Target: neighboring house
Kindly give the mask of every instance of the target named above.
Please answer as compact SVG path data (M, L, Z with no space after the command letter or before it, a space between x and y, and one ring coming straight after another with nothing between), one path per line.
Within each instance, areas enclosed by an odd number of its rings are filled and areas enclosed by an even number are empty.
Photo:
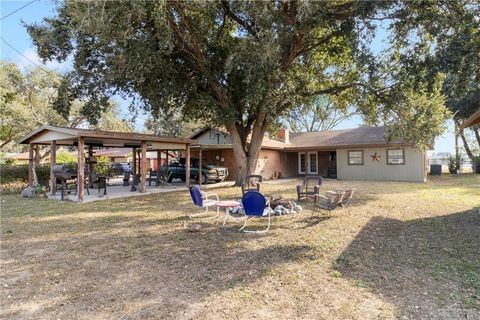
M342 179L363 180L425 181L427 173L426 152L416 149L410 144L399 142L392 142L388 143L385 139L385 127L360 127L353 129L299 133L291 133L287 130L280 130L274 140L265 136L259 156L255 174L261 174L266 179L307 175L320 175L327 177ZM198 150L202 148L202 158L208 163L224 166L229 169L229 179L235 179L237 168L233 152L231 139L228 133L215 129L204 129L188 138L196 139L197 145L192 146L192 158L198 157Z
M15 160L16 165L17 164L28 164L29 160L29 152L25 152L21 153L13 153L5 155L2 159L3 160ZM48 153L41 161L41 163L49 163L50 161L50 156ZM74 152L68 152L72 155L76 157L78 153Z

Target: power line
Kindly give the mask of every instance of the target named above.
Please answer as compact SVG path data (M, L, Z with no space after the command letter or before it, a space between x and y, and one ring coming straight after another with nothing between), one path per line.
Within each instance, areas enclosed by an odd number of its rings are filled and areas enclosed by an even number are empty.
M34 0L17 9L4 16L0 18L0 20L2 20L19 11L33 3L39 0Z
M1 40L17 53L22 56L27 60L40 69L47 73L52 73L52 72L47 70L26 56L14 47L7 41L2 37L0 37Z

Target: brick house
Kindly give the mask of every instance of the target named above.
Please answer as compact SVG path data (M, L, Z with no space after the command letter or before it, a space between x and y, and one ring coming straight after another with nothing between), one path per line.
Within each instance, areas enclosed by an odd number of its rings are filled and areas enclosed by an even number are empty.
M320 175L325 177L354 180L426 181L426 152L416 149L413 145L400 142L386 142L385 137L385 127L360 127L352 129L319 132L291 133L287 130L280 130L275 138L265 137L260 151L255 174L260 174L266 179L271 179L309 175ZM229 168L229 179L234 179L236 172L236 166L231 139L228 133L217 129L205 129L189 137L196 140L197 144L192 147L192 158L198 158L200 147L202 151L202 158L205 162Z

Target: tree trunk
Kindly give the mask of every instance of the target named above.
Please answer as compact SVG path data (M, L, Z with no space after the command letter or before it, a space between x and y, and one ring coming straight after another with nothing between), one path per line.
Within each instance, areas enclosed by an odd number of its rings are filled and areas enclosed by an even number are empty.
M464 133L463 129L458 131L460 137L461 137L463 144L465 150L468 156L473 163L474 157L472 153L468 144L468 142L464 134ZM459 126L458 120L457 122L457 126Z
M480 148L480 129L476 128L477 127L473 127L471 128L475 135L479 148Z
M236 166L235 186L240 186L245 180L248 175L254 173L263 140L264 135L268 126L265 113L260 113L255 121L252 131L247 129L245 133L247 136L243 137L239 132L234 123L227 124L226 127L231 136ZM247 137L250 132L252 132L250 144L247 141Z
M235 125L234 124L230 124L226 126L226 127L229 132L231 136L235 160L236 171L235 184L236 186L240 186L243 181L248 174L247 169L248 160L246 151L239 133Z
M34 167L39 165L41 160L40 147L40 145L35 145L34 150L35 148L34 163Z

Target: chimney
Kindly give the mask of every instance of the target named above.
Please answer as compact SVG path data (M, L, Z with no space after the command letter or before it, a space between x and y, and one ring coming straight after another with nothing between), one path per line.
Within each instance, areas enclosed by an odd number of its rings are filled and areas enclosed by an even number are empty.
M285 143L285 144L289 144L289 130L287 129L281 129L277 131L277 139Z

